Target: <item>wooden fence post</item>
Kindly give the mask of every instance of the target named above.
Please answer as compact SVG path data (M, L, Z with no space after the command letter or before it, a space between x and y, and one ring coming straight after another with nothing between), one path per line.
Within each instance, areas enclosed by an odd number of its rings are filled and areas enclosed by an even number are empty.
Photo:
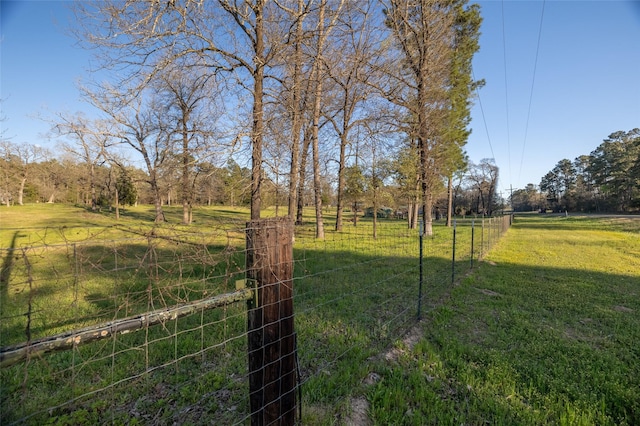
M256 296L248 302L248 345L251 425L291 425L295 423L296 405L295 391L296 385L296 368L293 302L293 223L287 218L271 218L247 222L247 250L246 263L248 284L255 287Z

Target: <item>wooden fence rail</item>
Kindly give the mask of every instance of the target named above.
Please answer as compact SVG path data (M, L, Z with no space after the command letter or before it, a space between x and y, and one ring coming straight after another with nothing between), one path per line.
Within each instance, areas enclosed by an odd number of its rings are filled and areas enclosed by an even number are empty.
M161 309L108 322L80 329L73 330L44 338L11 346L0 348L0 367L6 367L17 363L33 356L61 350L65 350L78 345L108 338L116 333L123 334L140 330L152 325L160 324L168 320L172 320L192 314L201 310L207 310L254 298L254 289L242 288L234 292L216 296L194 302Z

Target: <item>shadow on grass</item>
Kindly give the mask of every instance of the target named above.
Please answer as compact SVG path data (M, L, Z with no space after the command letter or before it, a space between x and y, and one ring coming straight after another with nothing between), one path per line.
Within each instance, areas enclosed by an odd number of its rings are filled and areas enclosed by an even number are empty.
M381 373L382 379L369 393L372 402L375 422L386 423L397 419L402 424L428 424L451 422L469 424L640 424L640 346L640 278L636 275L615 274L572 269L504 263L493 265L484 262L475 273L453 289L449 300L429 313L424 329L424 339L408 356ZM400 386L406 397L401 402L393 398ZM434 404L420 404L423 400Z
M295 247L294 297L303 398L303 418L307 423L328 422L347 413L349 397L369 392L371 402L395 401L399 424L421 424L419 416L432 425L453 418L465 423L537 424L560 421L565 409L582 409L587 406L613 419L636 419L630 413L638 413L638 398L627 390L638 388L638 311L637 276L504 264L483 264L460 285L451 285L451 266L447 247L436 246L438 239L429 240L428 253L441 252L443 256L427 255L424 260L423 315L430 319L418 353L407 353L400 370L378 370L387 349L395 345L416 322L418 298L417 238L405 244L383 238L378 240L379 249L363 246L343 247L329 240ZM198 421L219 424L223 412L227 423L241 422L247 411L246 356L244 304L203 316L195 315L119 339L90 344L76 355L58 354L3 371L3 393L17 395L3 400L3 419L24 400L29 400L31 409L64 404L55 414L72 416L79 409L107 405L91 419L113 419L113 413L137 412L141 417L158 415L157 422L180 422L180 413L199 413ZM172 288L170 282L179 276L177 268L159 261L161 277L154 295L184 300L188 291L195 299L215 289L232 288L234 279L243 275L244 256L234 252L232 261L205 263L197 256L190 256L190 269L179 272L190 284ZM114 397L114 392L101 392L69 405L69 399L48 399L47 388L38 388L39 377L66 370L74 361L88 374L74 381L74 389L108 389L109 382L94 383L95 378L123 377L122 391L145 402L134 407ZM110 298L113 294L133 297L130 310L145 308L148 298L149 273L132 269L129 285L124 277L113 277L84 296L102 312L123 305ZM462 277L469 270L468 254L458 253L455 274ZM368 392L362 380L376 369L383 379ZM156 248L157 259L175 259L175 249ZM134 246L125 251L131 259L144 259L146 251ZM102 267L86 275L99 279L112 265L100 260ZM395 389L390 374L403 378ZM87 259L104 259L98 250ZM139 374L149 378L141 381L129 379ZM204 343L212 348L197 356ZM222 246L209 248L211 253L220 253ZM428 394L438 403L425 404ZM405 381L415 369L417 378ZM31 380L25 386L21 379L28 376ZM399 401L392 399L391 394L403 396ZM382 418L375 418L381 424L389 423ZM144 372L157 367L151 375Z
M13 235L10 245L5 249L1 250L6 252L3 257L2 264L0 268L0 285L2 288L2 292L3 300L7 300L3 297L7 295L7 290L13 266L14 258L14 253L16 245L16 240L20 235L19 231L15 231Z
M517 224L518 228L549 231L556 230L568 230L572 231L583 230L595 230L600 229L610 231L616 231L638 233L640 226L640 216L630 216L574 214L568 216L560 215L542 215L538 216L524 215L516 215L514 220Z
M132 378L151 369L160 368L152 377L160 383L165 382L179 371L190 378L176 382L175 392L155 392L145 397L148 411L140 415L157 415L159 401L149 401L157 393L172 407L161 415L162 422L180 421L176 416L187 406L191 412L212 401L201 380L208 380L212 361L222 369L213 389L221 395L230 394L248 397L246 390L237 393L238 381L243 379L246 355L244 304L240 303L231 307L190 316L136 333L86 345L73 350L31 359L28 363L2 370L3 395L12 395L2 400L3 421L11 421L39 410L45 410L33 420L48 418L47 407L62 405L67 407L54 411L59 420L71 415L72 422L79 410L102 405L112 406L108 376L122 381L128 395L140 395ZM344 372L362 369L366 358L400 335L407 322L416 316L417 283L415 259L409 256L376 256L323 249L295 248L297 322L302 371L309 403L331 404L354 389L344 386L336 392L331 383L357 384L359 375ZM160 306L233 290L236 278L244 277L244 252L229 251L229 247L210 245L203 253L164 246L150 248L130 242L117 247L98 244L77 250L76 255L82 270L78 273L79 283L48 282L33 297L43 296L40 306L44 309L41 334L73 328L69 302L77 301L99 318L111 319L147 309L150 293ZM71 395L52 391L52 383L46 376L71 381L77 395L82 395L83 389L104 390L69 405ZM230 416L229 404L220 404L220 410L207 413L199 420L216 423L220 412ZM204 361L187 373L181 368L165 368L201 356ZM237 422L248 408L243 405L233 408ZM105 411L89 416L90 421L100 418L113 419ZM59 253L55 263L59 274L65 253ZM76 368L86 373L66 377ZM20 339L17 325L12 339ZM188 388L197 393L184 398ZM73 271L76 266L73 261L66 268ZM63 297L51 291L68 292ZM224 367L230 359L234 367ZM185 262L180 264L178 252ZM54 305L45 302L57 299ZM325 372L332 377L326 381Z
M211 207L201 207L193 210L192 226L217 225L215 224L226 223L235 225L240 224L244 226L245 222L249 220L249 209L241 207L235 208L213 206ZM155 218L155 210L153 206L138 206L138 207L121 210L121 222L134 221L147 224L153 227ZM166 220L161 226L181 225L183 219L181 206L164 206L163 211ZM103 211L101 214L106 217L113 219L115 214L113 211Z
M0 308L2 346L21 343L27 335L34 339L146 311L200 299L233 290L235 279L244 270L244 253L223 245L179 244L170 239L130 238L126 241L86 244L72 244L64 246L38 247L24 253L25 261L19 268L13 268L13 281L2 285L2 304Z

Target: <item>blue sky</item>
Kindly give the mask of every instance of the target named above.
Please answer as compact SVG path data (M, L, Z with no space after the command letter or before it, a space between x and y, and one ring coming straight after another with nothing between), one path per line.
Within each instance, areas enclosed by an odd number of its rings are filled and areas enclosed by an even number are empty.
M500 169L500 189L506 197L509 187L522 188L528 183L539 184L542 176L552 169L559 160L590 153L610 134L618 130L627 131L640 126L640 2L620 1L480 1L484 21L480 41L482 47L474 59L474 76L486 80L473 109L472 134L467 145L467 150L472 161L494 157Z
M506 197L509 187L522 188L528 183L539 184L541 177L563 158L571 159L594 150L611 132L640 127L640 1L479 1L484 20L480 42L481 49L474 59L474 77L487 80L472 111L472 133L466 148L471 160L477 163L484 158L494 158L500 169L500 189ZM46 139L48 124L37 117L50 117L59 112L73 113L83 109L75 83L90 69L91 53L76 46L75 40L65 33L71 23L66 1L27 1L13 2L1 0L0 83L4 134L17 143L35 143L53 148L54 142Z
M0 58L0 97L2 101L2 112L6 120L2 125L5 131L5 136L12 137L12 141L18 143L26 142L51 146L45 137L49 125L37 117L50 117L57 112L75 112L84 107L79 104L79 94L75 83L89 67L90 53L75 47L75 40L66 34L69 23L68 3L53 1L2 1L0 15L1 19Z

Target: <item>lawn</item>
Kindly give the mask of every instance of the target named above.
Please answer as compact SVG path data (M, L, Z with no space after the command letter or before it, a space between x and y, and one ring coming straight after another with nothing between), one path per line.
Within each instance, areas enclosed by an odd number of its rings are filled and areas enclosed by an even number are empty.
M506 235L485 258L480 267L454 287L448 300L429 312L420 327L423 336L416 344L396 343L398 356L393 362L379 362L375 370L381 379L365 393L370 401L370 415L376 424L470 424L535 425L542 424L587 425L595 424L626 425L640 424L640 264L640 219L577 217L558 217L520 216Z

